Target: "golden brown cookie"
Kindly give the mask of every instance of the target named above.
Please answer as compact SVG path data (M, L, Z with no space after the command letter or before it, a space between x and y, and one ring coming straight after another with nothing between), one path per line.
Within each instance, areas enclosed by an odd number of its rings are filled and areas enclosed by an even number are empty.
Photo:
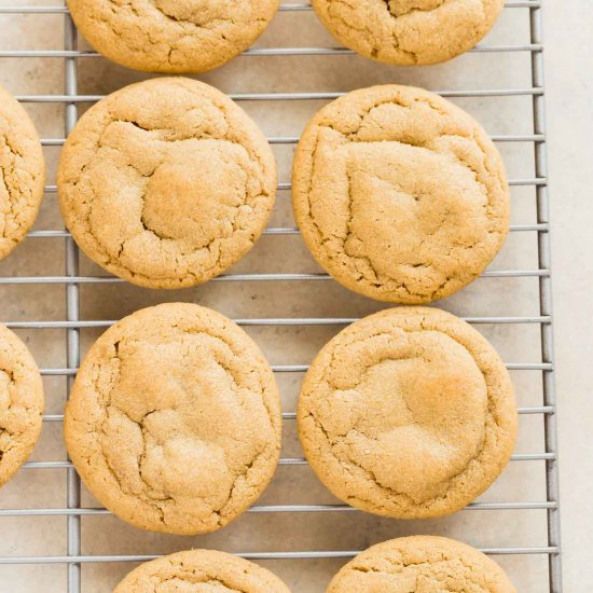
M342 568L333 579L325 593L424 593L441 591L451 593L516 593L516 589L500 566L481 552L465 544L448 538L432 536L414 536L394 539L373 546L360 554Z
M142 564L127 575L115 589L113 593L263 593L290 593L288 588L277 576L260 566L237 556L213 550L193 550L176 553Z
M0 323L0 487L6 483L17 471L30 455L39 437L42 426L42 417L44 406L43 384L39 371L28 349L18 337Z
M325 26L340 42L364 56L387 64L410 65L433 64L451 59L473 48L492 28L504 6L504 0L358 0L354 3L341 0L311 0L316 12Z
M271 370L256 344L232 321L212 310L192 304L172 303L143 309L118 322L100 337L87 354L78 373L65 414L65 435L68 452L83 481L96 498L121 519L143 529L180 534L196 534L214 531L226 525L253 504L272 478L279 458L281 434L281 414L278 390Z
M274 16L279 6L279 0L131 0L124 2L114 2L110 0L68 0L69 10L78 28L94 48L112 61L127 67L144 71L168 73L202 72L221 66L248 48L263 32Z
M324 347L313 362L303 383L297 412L299 436L307 459L319 478L333 494L354 507L380 515L405 519L436 517L460 510L487 489L505 467L513 451L517 427L517 414L511 381L505 366L492 346L467 323L444 311L421 307L398 307L369 316L344 329Z
M174 289L202 283L221 273L247 253L265 228L275 200L276 176L274 157L264 136L245 112L219 91L204 83L182 78L161 78L134 84L112 94L91 108L81 119L67 141L60 161L58 180L61 209L67 225L80 247L89 257L115 275L144 287Z
M344 286L369 297L385 301L412 304L427 303L450 295L474 280L488 265L501 248L508 230L509 218L509 191L502 160L494 146L480 126L466 113L441 97L422 89L393 85L385 85L356 90L327 105L316 114L305 129L298 146L293 169L293 204L295 217L306 243L317 261Z
M0 260L7 256L23 239L35 221L44 193L45 167L41 144L36 130L27 113L15 99L0 86Z

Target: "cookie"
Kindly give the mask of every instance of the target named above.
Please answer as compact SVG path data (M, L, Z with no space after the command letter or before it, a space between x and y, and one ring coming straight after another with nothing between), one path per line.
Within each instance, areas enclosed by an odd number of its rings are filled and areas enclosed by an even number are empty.
M143 309L119 321L100 337L87 354L78 373L65 414L65 436L68 452L83 481L96 498L121 519L146 530L190 535L211 532L223 527L253 504L272 478L279 458L281 435L281 415L279 395L272 371L255 343L232 321L212 310L194 304L172 303Z
M379 515L404 519L428 518L446 515L461 509L486 490L507 465L514 447L517 428L517 414L511 381L505 366L491 345L467 323L444 311L420 307L398 307L369 316L344 329L325 346L314 360L303 383L297 411L299 436L307 459L318 477L334 495L356 508Z
M427 303L451 295L475 279L488 265L502 247L509 225L509 190L501 158L482 128L466 113L441 97L422 89L386 84L354 91L322 108L307 125L297 148L293 170L293 205L295 217L307 245L318 263L347 288L374 299L407 304Z
M79 30L95 49L109 59L126 67L149 72L178 73L203 72L223 65L253 44L266 28L274 16L279 6L279 0L166 0L131 0L124 2L114 2L110 0L67 0L69 10Z
M481 552L465 544L448 538L432 536L414 536L394 539L373 546L360 554L342 568L333 579L325 593L370 593L389 592L416 593L444 591L451 593L516 593L516 589L500 566Z
M36 219L44 193L45 169L44 159L41 145L36 129L26 112L12 96L0 86L0 260L6 257L24 238Z
M345 2L338 0L312 0L313 7L321 21L337 40L364 56L387 64L404 65L414 65L433 64L451 59L473 48L491 29L503 9L504 0L358 0L354 2Z
M213 550L193 550L176 553L142 564L127 575L112 593L152 593L158 591L174 593L190 592L203 593L290 593L286 585L271 572L258 565L237 556Z
M105 98L85 113L66 142L59 165L58 188L62 212L68 228L86 255L110 272L135 284L152 288L174 289L200 284L220 274L246 254L265 228L275 200L276 172L274 158L266 139L245 112L219 91L201 82L180 78L161 78L133 84Z
M39 437L42 426L42 417L44 406L44 397L42 380L38 369L28 349L18 337L0 323L0 487L4 485L17 471L30 455Z

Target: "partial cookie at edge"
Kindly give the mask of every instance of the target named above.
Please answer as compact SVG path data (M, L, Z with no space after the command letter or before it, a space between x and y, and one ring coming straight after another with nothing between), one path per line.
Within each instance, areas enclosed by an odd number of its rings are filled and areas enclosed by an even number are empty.
M24 109L10 94L0 87L0 260L6 257L24 238L36 220L44 192L45 174L45 164L40 140L33 123Z
M516 589L500 566L478 550L458 541L447 538L434 536L413 536L393 539L374 545L358 555L337 573L325 593L361 593L378 590L373 587L381 587L380 591L414 591L427 590L468 591L484 593L516 593Z
M42 417L44 406L44 397L42 380L37 366L25 344L10 330L0 323L0 487L10 480L30 455L38 440L42 426Z
M399 65L427 65L449 60L473 48L493 27L504 6L504 0L424 0L417 2L406 0L358 0L355 4L334 0L312 0L313 7L325 27L342 43L365 57L384 63Z
M279 6L279 0L187 0L180 2L173 0L137 0L116 4L108 0L68 0L69 9L78 28L95 49L118 64L142 71L168 73L195 73L207 71L221 66L251 46L271 22Z
M199 586L202 593L221 593L225 591L237 593L290 593L288 587L274 574L261 566L239 557L225 553L212 550L190 550L176 553L142 564L127 575L112 593L147 593L147 587L154 588L155 583L159 584L173 579L188 586Z

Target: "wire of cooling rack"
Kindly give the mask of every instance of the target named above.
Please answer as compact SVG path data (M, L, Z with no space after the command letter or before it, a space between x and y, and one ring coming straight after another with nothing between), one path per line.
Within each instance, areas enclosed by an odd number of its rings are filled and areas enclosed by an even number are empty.
M549 556L549 579L551 593L558 593L562 592L562 568L560 532L560 515L558 507L547 510L548 544L558 549L558 553ZM547 327L541 326L541 342L542 360L552 365L551 371L543 374L543 396L545 405L556 406L556 395L553 363L554 354L552 324ZM546 462L546 488L548 500L559 500L559 474L557 458ZM552 314L552 294L551 277L539 278L540 315ZM533 97L533 133L545 135L545 108L543 94ZM537 223L549 223L549 197L546 184L536 187L537 211ZM544 422L545 440L546 450L558 452L556 414L545 415ZM529 9L530 29L530 39L532 43L539 43L543 40L541 7ZM544 89L544 65L542 53L531 53L531 67L532 85ZM549 233L538 233L538 259L540 267L550 268L551 250ZM536 176L547 176L547 156L545 143L534 143Z
M546 469L546 499L529 501L475 502L466 507L465 511L540 510L547 514L547 546L507 546L483 548L487 554L522 555L546 555L549 565L549 593L562 593L556 425L556 399L554 383L553 334L551 293L550 250L544 100L542 19L542 0L507 0L506 9L527 8L529 12L530 39L528 44L506 45L481 45L472 51L476 53L528 52L531 59L531 87L454 90L444 89L435 91L446 97L531 97L533 108L533 133L492 136L497 143L532 142L535 153L534 177L511 179L511 186L530 186L534 188L537 202L537 223L513 225L510 230L515 233L537 233L538 269L489 270L482 275L486 278L501 277L535 278L539 285L539 314L528 316L498 316L464 317L471 324L518 325L535 325L540 328L541 362L507 362L507 368L518 371L535 371L542 374L542 405L521 407L518 412L523 415L543 415L545 450L512 455L514 463L542 461ZM62 516L67 520L67 554L50 556L0 556L0 565L17 565L58 564L68 566L67 593L82 593L82 565L95 563L136 562L152 559L154 555L84 555L81 540L81 521L83 517L110 515L106 509L82 507L80 481L70 461L37 461L25 464L25 469L63 469L67 476L67 495L65 508L0 509L0 517ZM78 249L67 230L43 230L30 232L30 238L63 238L65 242L65 267L63 276L16 276L0 277L0 285L26 285L41 284L65 286L67 319L62 321L6 321L8 326L15 329L65 329L67 337L67 368L42 368L43 376L65 376L69 390L80 362L80 333L81 329L109 327L113 320L80 320L80 289L82 285L110 284L122 281L109 276L86 276L80 274ZM44 58L63 59L65 64L64 95L17 95L23 103L63 103L65 111L65 137L77 122L79 105L100 100L102 95L79 95L77 80L78 59L96 58L97 53L79 50L76 29L65 7L59 6L0 7L0 14L63 14L65 19L64 48L48 50L0 50L0 58ZM355 318L289 318L235 319L242 326L344 326L356 320ZM250 513L347 513L356 511L345 504L276 504L252 506ZM254 559L295 559L350 558L360 550L286 551L242 552L243 557ZM244 56L339 56L352 54L349 50L337 47L284 47L249 49ZM249 282L285 281L328 281L327 274L281 273L230 274L219 277L214 281ZM237 101L277 101L330 100L343 94L335 92L297 92L293 93L243 93L230 95ZM273 365L275 373L300 373L306 371L307 365ZM291 227L267 228L267 235L298 235L298 229ZM295 12L312 10L307 3L282 4L281 11ZM297 137L270 137L271 144L290 145L297 143ZM302 465L307 462L301 457L282 457L281 465ZM47 138L42 141L45 146L61 146L65 138ZM45 423L62 422L63 414L46 414ZM284 412L284 420L294 420L295 412ZM290 182L279 183L280 190L290 190ZM56 193L56 187L48 184L46 193Z
M81 520L79 515L74 514L67 517L67 552L69 556L79 556L81 552ZM81 484L79 476L73 467L68 467L67 472L67 503L69 509L79 509L81 505ZM80 305L79 284L70 281L66 288L66 307L68 321L74 322L79 319ZM72 327L67 329L67 358L69 366L78 367L80 360L80 329ZM65 269L67 277L75 277L79 275L79 258L78 247L71 236L66 238ZM77 70L77 61L75 57L68 57L65 61L65 92L67 96L76 96L78 91ZM81 563L69 563L67 579L68 593L81 593ZM77 47L77 31L71 18L69 14L65 15L64 31L64 46L66 50L75 51ZM78 117L78 107L76 103L70 102L66 104L65 119L65 132L66 136L72 131L76 124ZM74 379L74 375L69 375L67 379L67 395L69 395Z

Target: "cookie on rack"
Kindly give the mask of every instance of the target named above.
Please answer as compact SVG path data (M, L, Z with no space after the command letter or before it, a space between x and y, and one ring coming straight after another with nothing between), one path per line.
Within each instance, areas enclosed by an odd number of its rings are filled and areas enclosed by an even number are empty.
M33 123L24 109L7 91L0 87L0 260L7 256L24 238L36 219L44 193L45 167L41 143Z
M344 593L397 592L416 593L432 591L496 593L516 593L516 589L500 566L481 552L470 546L452 539L434 536L413 536L394 539L373 546L358 555L338 572L331 582L326 593Z
M271 369L256 345L240 327L217 312L194 304L170 303L141 310L119 321L100 337L87 354L78 373L65 414L65 436L68 452L83 481L96 498L119 517L137 527L154 531L191 535L215 531L230 522L254 503L272 478L279 458L281 435L281 413L278 389Z
M355 2L344 2L337 0L312 0L313 7L321 21L337 40L365 57L384 63L398 65L421 65L439 63L453 58L471 49L492 29L504 6L504 0L359 0Z
M504 363L484 337L464 321L442 310L422 307L398 307L369 316L344 329L325 346L312 363L302 386L297 413L299 436L307 459L318 477L335 496L361 510L392 518L413 519L443 516L461 509L485 491L505 468L514 447L517 428L517 414L512 384Z
M248 560L223 552L211 550L191 550L176 553L142 564L127 575L112 593L148 593L154 591L161 591L161 584L169 592L224 593L228 592L247 593L290 593L288 587L270 571ZM176 583L172 588L166 587L165 583Z
M61 207L67 226L86 255L112 273L135 284L151 288L174 289L200 284L218 275L240 259L250 250L265 228L275 201L276 169L272 151L263 134L245 112L224 94L207 84L184 78L159 78L131 85L108 96L84 114L67 140L59 163L58 186Z
M97 51L116 63L136 70L166 73L195 73L207 71L224 64L251 46L267 27L278 9L279 0L163 0L129 0L125 2L114 2L110 0L67 0L71 15L82 34Z
M307 245L318 263L347 288L374 299L407 304L427 303L451 295L478 277L501 249L509 228L509 190L502 159L491 141L477 122L465 112L440 96L418 88L394 85L385 85L356 90L325 106L309 122L299 142L294 161L292 196L295 217Z
M44 406L44 396L42 380L34 359L25 345L12 331L0 323L0 488L12 477L29 456L38 440L42 426L42 417Z

